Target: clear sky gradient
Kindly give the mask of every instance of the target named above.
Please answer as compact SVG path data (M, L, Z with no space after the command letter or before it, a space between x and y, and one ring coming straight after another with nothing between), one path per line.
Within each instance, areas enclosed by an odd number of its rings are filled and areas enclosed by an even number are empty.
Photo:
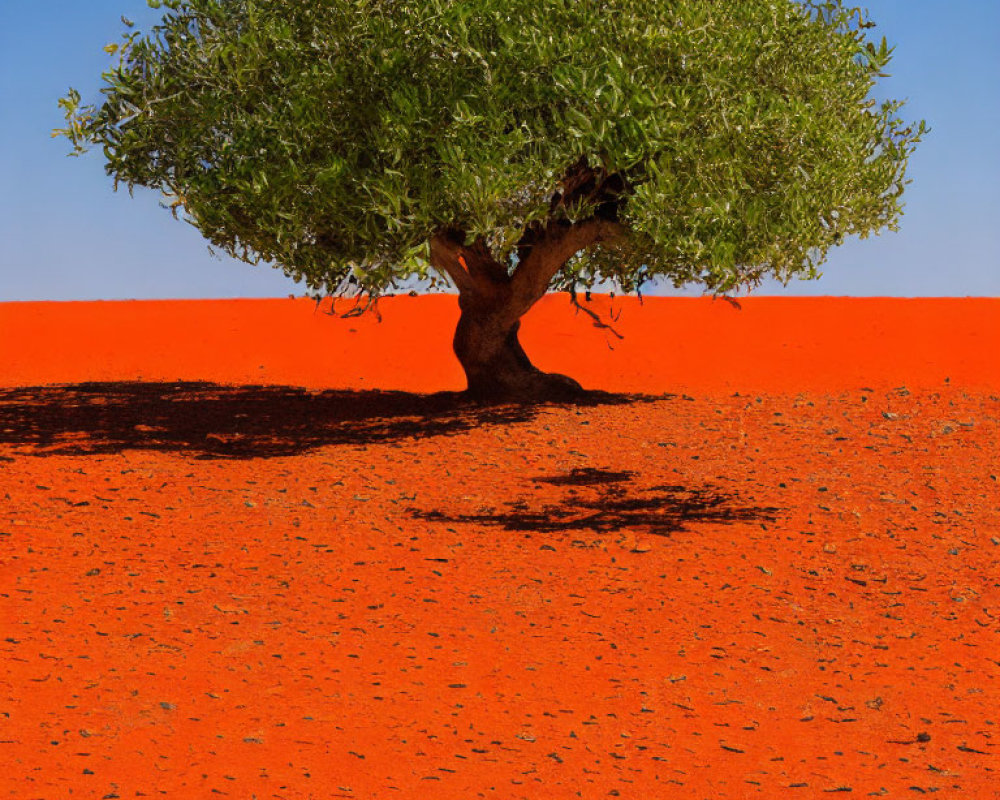
M98 99L99 75L109 62L101 47L120 38L122 13L147 30L158 16L143 0L0 0L0 301L283 296L304 291L274 269L211 256L198 231L161 209L154 191L113 192L99 152L68 159L69 142L50 138L50 131L64 122L56 101L73 85L87 102ZM993 0L871 0L866 4L879 26L873 33L886 36L898 49L878 95L909 99L903 113L907 119L926 119L932 130L912 158L901 230L862 242L851 241L833 251L820 281L763 286L757 294L881 296L1000 296L1000 46L1000 2ZM669 287L648 293L678 293Z

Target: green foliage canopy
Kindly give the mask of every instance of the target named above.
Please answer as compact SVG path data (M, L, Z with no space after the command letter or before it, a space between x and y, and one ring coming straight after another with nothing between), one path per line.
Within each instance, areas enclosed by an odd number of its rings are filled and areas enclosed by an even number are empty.
M898 225L907 158L926 129L899 118L900 101L874 102L869 95L891 56L891 47L869 39L866 13L831 0L152 0L165 14L147 36L128 26L121 45L108 45L116 63L103 75L103 102L85 106L74 89L62 101L75 151L102 145L108 174L118 183L156 188L215 246L244 261L271 261L318 293L341 292L350 284L376 295L408 276L430 277L428 240L439 229L460 230L468 243L483 237L496 259L515 268L517 244L531 226L595 214L593 198L555 207L551 201L574 164L585 163L622 178L626 189L614 214L629 236L579 252L556 276L552 288L612 279L626 291L655 276L721 293L765 278L815 277L830 248L851 234L862 237Z

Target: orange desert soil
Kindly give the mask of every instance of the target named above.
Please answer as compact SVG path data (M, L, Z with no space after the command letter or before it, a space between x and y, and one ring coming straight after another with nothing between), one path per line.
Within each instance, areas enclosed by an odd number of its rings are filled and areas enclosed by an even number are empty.
M548 296L525 320L522 341L539 366L572 375L602 393L578 404L471 406L439 391L463 386L449 343L458 312L454 296L387 298L379 305L383 320L330 316L307 300L267 300L1 304L0 321L0 795L12 798L412 798L438 800L545 798L708 798L935 797L971 800L1000 797L1000 300L747 299L740 309L706 299L596 299L589 307L616 329L598 328L562 296Z

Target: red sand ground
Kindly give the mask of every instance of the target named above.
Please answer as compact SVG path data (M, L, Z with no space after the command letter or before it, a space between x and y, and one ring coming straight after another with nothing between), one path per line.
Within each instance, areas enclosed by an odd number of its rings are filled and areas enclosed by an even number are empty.
M419 395L364 391L377 388L424 392L461 387L461 376L447 349L457 312L453 297L387 299L382 322L325 316L303 300L0 305L0 440L0 793L11 798L517 798L702 798L866 796L1000 798L1000 366L1000 300L752 299L735 308L705 300L613 301L622 341L551 296L525 322L523 342L538 363L619 395L592 404L482 409Z

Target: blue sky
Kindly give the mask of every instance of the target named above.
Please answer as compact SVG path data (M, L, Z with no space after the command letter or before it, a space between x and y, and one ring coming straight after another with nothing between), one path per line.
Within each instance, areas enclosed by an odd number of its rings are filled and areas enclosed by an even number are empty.
M142 0L0 0L0 209L0 301L282 296L303 291L275 269L212 257L198 232L159 207L155 192L114 193L97 151L77 159L67 158L68 142L48 136L63 120L55 101L72 85L88 100L96 100L100 73L109 62L101 47L119 38L123 13L147 29L157 16ZM912 158L902 231L859 242L852 241L832 252L820 281L764 286L756 294L883 296L1000 296L1000 50L996 38L1000 25L1000 2L993 0L869 0L867 8L897 51L880 94L909 99L903 116L926 119L932 130Z

